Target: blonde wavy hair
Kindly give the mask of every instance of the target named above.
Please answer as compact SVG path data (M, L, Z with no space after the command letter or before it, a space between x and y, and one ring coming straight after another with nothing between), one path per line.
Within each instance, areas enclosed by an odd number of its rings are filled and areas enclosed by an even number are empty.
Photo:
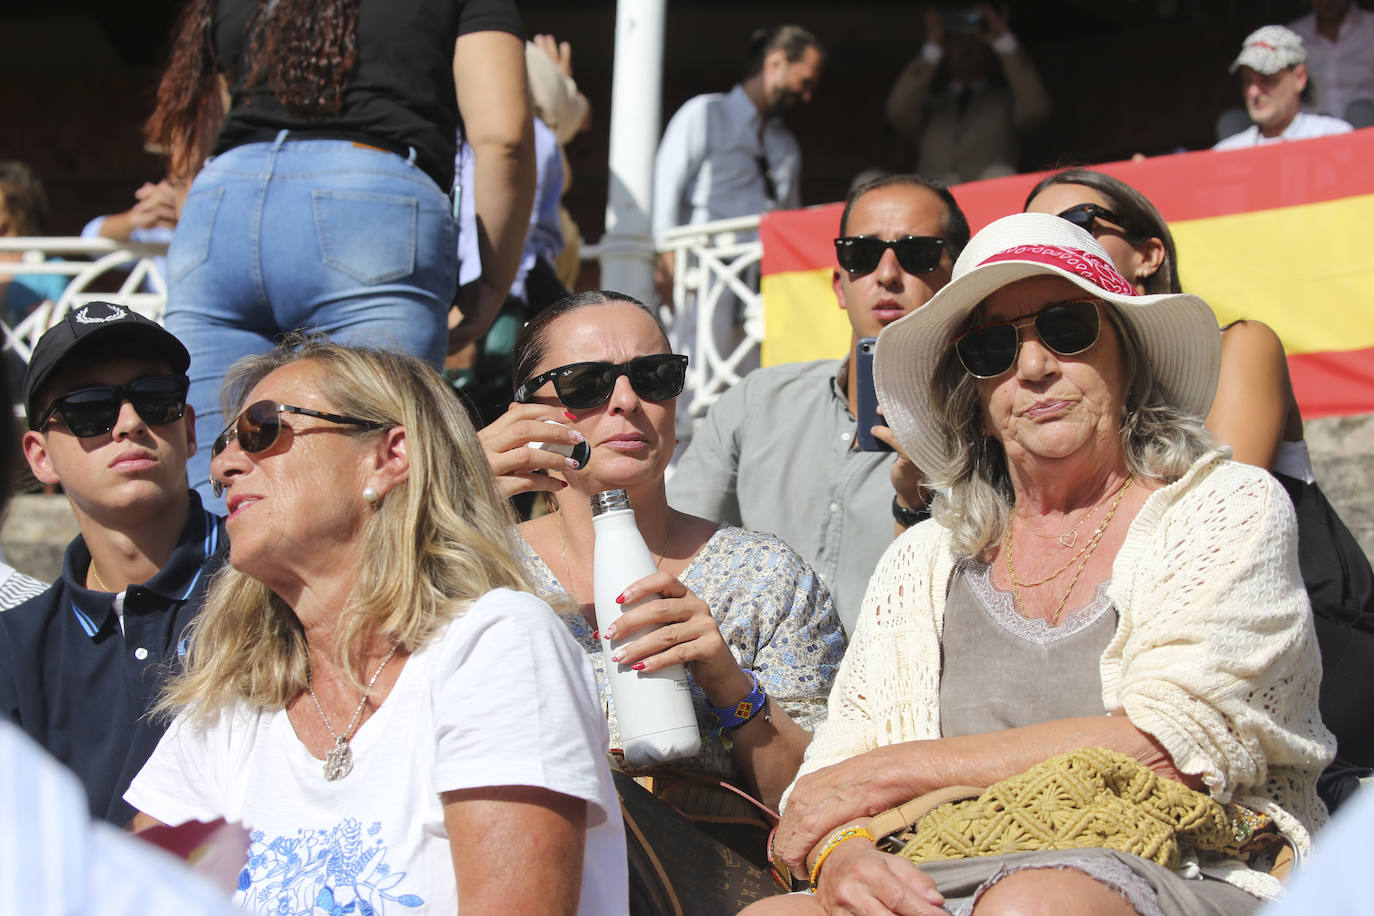
M984 430L976 380L964 370L951 346L932 377L930 395L937 411L945 455L953 456L944 466L926 469L929 485L937 491L931 502L932 516L951 531L956 556L977 558L1001 541L1016 501L1002 445ZM1200 420L1170 401L1156 378L1134 328L1106 304L1102 311L1116 330L1126 371L1127 390L1120 432L1126 466L1137 477L1169 483L1180 478L1197 459L1217 445ZM973 310L964 328L976 326L981 318L981 307Z
M360 691L365 689L351 659L366 639L381 637L412 653L423 647L445 623L460 615L477 598L496 587L532 591L514 550L514 519L506 502L498 497L487 461L467 414L451 390L427 363L399 352L351 347L310 336L291 335L272 353L240 359L227 376L223 396L226 417L236 415L249 391L272 371L305 360L319 367L319 393L340 413L406 430L409 477L386 494L361 527L361 559L353 591L342 608L336 659ZM306 689L309 666L305 634L292 609L262 583L226 565L210 585L205 606L192 623L184 669L166 685L156 711L165 714L182 712L203 723L236 699L262 708L281 708ZM377 437L386 430L349 433Z

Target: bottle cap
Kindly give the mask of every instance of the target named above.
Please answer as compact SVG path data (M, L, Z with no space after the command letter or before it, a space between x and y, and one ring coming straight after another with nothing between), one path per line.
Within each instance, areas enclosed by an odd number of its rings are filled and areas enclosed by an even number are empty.
M630 502L627 491L623 489L612 489L595 494L591 499L591 505L593 517L599 516L608 512L632 508Z

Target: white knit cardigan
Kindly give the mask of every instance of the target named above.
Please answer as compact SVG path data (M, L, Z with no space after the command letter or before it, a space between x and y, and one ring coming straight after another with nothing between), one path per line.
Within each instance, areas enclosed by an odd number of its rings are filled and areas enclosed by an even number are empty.
M1099 662L1105 708L1123 708L1133 724L1158 739L1182 773L1198 774L1219 802L1234 801L1270 815L1293 842L1300 859L1310 852L1310 835L1327 817L1315 791L1315 778L1334 755L1334 740L1322 723L1316 706L1321 669L1309 604L1298 569L1295 514L1284 490L1267 472L1228 460L1229 449L1203 455L1178 481L1152 493L1133 522L1113 564L1109 595L1119 613L1118 629ZM829 699L828 718L818 727L798 777L884 745L939 737L940 646L946 593L956 563L949 531L933 521L909 529L885 552L870 583L858 624ZM1277 894L1279 882L1234 860L1205 862L1201 870L1264 898Z

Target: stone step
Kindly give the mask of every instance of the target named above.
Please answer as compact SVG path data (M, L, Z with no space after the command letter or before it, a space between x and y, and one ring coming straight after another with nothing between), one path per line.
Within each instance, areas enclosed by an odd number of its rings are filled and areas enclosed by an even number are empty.
M0 542L6 561L20 571L43 581L51 582L60 575L65 548L79 530L67 498L60 494L18 494L12 498L0 534Z

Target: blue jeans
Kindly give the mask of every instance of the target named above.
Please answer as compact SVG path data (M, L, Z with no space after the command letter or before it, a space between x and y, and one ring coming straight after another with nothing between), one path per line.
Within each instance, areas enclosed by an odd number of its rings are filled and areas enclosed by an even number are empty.
M188 464L188 478L209 508L222 512L222 504L212 498L208 481L210 445L226 423L218 398L226 371L239 357L269 352L284 333L299 329L323 331L340 342L404 350L440 366L445 352L447 316L457 286L456 227L449 199L417 165L393 154L340 140L291 140L284 131L274 142L241 145L209 160L192 185L168 253L167 328L185 344L191 355L189 400L195 411L199 450Z

